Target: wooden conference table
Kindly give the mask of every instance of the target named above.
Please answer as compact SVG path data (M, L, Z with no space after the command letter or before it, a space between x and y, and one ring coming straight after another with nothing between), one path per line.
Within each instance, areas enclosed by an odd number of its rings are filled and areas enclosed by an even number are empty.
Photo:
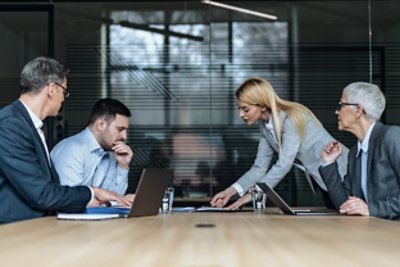
M399 266L400 254L400 223L374 218L338 216L314 217L304 217L264 214L256 214L251 211L238 213L177 213L148 217L99 221L58 221L54 216L0 226L0 266L118 266L177 266L194 267L245 266L378 266Z

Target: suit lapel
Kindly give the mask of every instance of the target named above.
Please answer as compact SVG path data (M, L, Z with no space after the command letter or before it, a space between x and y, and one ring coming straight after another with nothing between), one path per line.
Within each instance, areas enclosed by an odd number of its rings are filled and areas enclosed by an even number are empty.
M33 133L33 135L36 140L36 142L40 148L42 155L40 156L44 157L46 163L49 170L51 174L51 178L54 182L55 178L52 169L50 165L47 157L46 148L45 148L37 130L33 123L33 122L28 112L23 104L18 100L17 100L13 103L21 115L23 119L27 124Z
M260 122L261 125L260 126L261 130L267 141L274 150L278 153L279 153L279 149L277 144L274 139L272 133L267 129L264 121Z
M261 122L260 123L260 127L263 134L266 138L268 142L274 150L278 153L279 153L279 149L278 145L273 136L271 132L267 129L264 121L263 121ZM287 116L285 112L279 111L280 121L281 119L281 123L283 126L285 119L286 121ZM273 129L276 137L278 137L278 135L276 131L275 124ZM272 114L270 117L270 120L272 120Z
M383 128L383 124L377 121L372 130L368 145L368 151L367 168L367 192L370 192L371 187L368 186L371 182L371 177L370 177L372 161L375 149L374 151L374 149L376 141L381 132Z

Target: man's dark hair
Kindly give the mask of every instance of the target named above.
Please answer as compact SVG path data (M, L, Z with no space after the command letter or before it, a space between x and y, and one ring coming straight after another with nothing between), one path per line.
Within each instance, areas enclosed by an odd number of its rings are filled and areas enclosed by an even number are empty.
M45 57L37 57L26 64L23 69L21 73L20 78L21 94L32 92L37 93L50 82L56 82L61 84L67 76L69 71L65 66L61 64L53 58Z
M131 111L121 102L117 100L110 98L104 98L99 100L94 104L89 119L88 125L92 125L97 119L103 117L107 122L108 123L113 120L114 120L117 114L122 115L127 117L131 117Z

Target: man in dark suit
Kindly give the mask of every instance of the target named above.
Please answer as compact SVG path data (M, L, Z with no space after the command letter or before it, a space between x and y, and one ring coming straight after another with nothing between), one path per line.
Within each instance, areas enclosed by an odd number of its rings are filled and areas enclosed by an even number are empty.
M319 170L327 186L330 196L342 214L354 214L393 219L400 219L400 144L399 140L400 132L400 127L383 125L379 120L385 108L385 98L379 87L373 84L361 82L356 82L345 87L336 111L338 118L338 130L352 132L358 139L358 143L349 150L347 173L342 182L337 170L336 158L341 154L341 148L336 141L327 145L323 153L323 159L324 163Z
M56 211L69 212L81 212L88 206L95 206L113 200L117 201L124 205L130 205L128 201L114 193L98 188L83 186L69 187L60 185L58 175L53 167L54 165L50 160L43 133L41 129L44 119L48 116L57 116L62 103L69 94L67 87L67 71L64 66L53 59L44 57L39 57L27 63L22 71L20 80L21 86L20 98L14 102L0 110L0 223L4 223L40 217Z

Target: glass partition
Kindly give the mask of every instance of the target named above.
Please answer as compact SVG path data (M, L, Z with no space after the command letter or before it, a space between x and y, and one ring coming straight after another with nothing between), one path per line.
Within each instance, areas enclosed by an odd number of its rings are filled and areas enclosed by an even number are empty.
M399 124L400 98L397 73L399 53L400 25L397 19L400 5L397 1L230 1L225 3L277 16L276 21L204 4L199 1L105 1L99 2L53 1L55 12L55 57L70 67L69 87L72 93L56 123L56 142L85 128L92 104L101 97L114 97L125 103L134 112L130 122L128 142L136 152L131 166L128 192L134 192L142 168L170 168L174 170L174 179L170 182L175 186L177 195L185 199L206 201L214 194L235 182L253 163L256 155L260 132L256 126L248 127L240 119L234 95L236 89L246 78L259 76L269 80L281 98L300 102L310 108L333 136L348 145L354 144L354 138L349 134L338 132L334 109L344 86L355 81L372 81L382 87L387 97L387 110L382 120L390 124ZM318 205L322 203L320 197L313 195L302 173L292 169L276 188L293 205ZM39 42L36 47L43 49ZM3 63L2 70L8 66Z

